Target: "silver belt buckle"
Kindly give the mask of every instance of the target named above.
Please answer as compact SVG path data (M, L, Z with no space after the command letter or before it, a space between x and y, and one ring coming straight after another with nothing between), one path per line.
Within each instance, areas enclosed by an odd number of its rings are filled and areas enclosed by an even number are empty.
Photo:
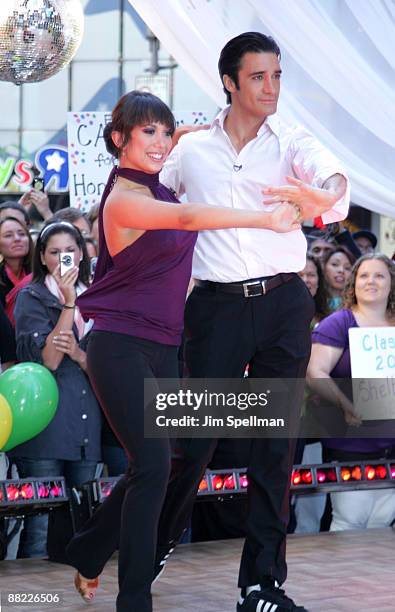
M244 297L248 298L253 297L258 297L266 294L266 282L267 281L263 280L262 281L258 281L249 283L244 283L243 286ZM252 287L258 287L259 285L262 289L262 293L256 293L250 294L249 292L249 288Z

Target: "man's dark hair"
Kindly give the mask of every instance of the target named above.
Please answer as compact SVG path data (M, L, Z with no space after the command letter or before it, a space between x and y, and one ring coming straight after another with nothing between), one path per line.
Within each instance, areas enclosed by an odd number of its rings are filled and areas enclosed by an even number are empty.
M67 207L57 211L48 221L68 221L72 224L82 218L86 219L85 215L80 209L72 207Z
M247 52L259 53L263 52L274 53L280 60L281 56L280 48L272 37L256 32L246 32L232 39L225 45L220 54L218 65L219 72L222 84L224 75L228 75L233 81L238 89L239 87L238 74L242 58ZM224 86L224 91L226 95L228 104L231 104L231 95Z

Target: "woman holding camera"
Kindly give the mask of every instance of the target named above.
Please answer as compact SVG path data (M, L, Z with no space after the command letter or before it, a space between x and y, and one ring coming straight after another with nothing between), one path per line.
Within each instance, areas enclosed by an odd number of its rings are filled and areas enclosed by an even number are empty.
M100 409L86 374L86 354L79 344L90 327L84 322L75 302L77 296L87 288L89 276L89 263L83 238L79 230L69 223L64 221L47 224L41 231L38 237L34 258L32 283L23 289L18 296L15 309L17 356L22 361L31 361L42 364L54 374L59 390L59 405L54 418L43 432L12 450L9 454L15 457L20 477L64 475L69 488L78 487L84 482L94 478L97 464L100 459L100 440L101 420ZM25 525L26 537L19 554L23 556L46 556L47 516L26 518ZM60 264L60 255L64 263Z

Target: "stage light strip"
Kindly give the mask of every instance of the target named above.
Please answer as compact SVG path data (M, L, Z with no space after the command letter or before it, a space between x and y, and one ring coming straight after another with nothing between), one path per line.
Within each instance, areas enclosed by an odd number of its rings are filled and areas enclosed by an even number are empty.
M332 463L316 465L298 465L294 466L291 479L291 490L293 494L363 489L384 488L395 486L395 462L381 461L366 461L364 462ZM207 470L200 483L197 495L197 499L206 499L210 497L216 499L234 496L247 493L248 479L245 468L231 470ZM119 478L102 478L92 482L92 498L94 503L100 503L109 495Z
M23 507L39 505L48 507L69 501L66 491L66 486L64 477L40 477L36 478L16 479L0 481L0 515L8 510Z

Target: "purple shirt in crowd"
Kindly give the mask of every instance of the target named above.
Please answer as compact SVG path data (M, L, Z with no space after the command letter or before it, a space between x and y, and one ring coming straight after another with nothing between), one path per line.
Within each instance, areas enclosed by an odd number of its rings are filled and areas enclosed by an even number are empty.
M352 311L348 309L342 309L333 313L321 321L312 332L312 342L343 349L340 358L330 374L332 378L351 378L351 366L349 342L348 330L353 327L359 327ZM325 447L358 452L374 452L394 445L394 439L378 438L329 438L322 441Z
M77 303L85 319L94 318L94 330L124 333L168 345L180 345L183 328L184 307L188 285L191 275L193 249L197 238L197 232L178 230L148 230L132 244L126 247L114 257L110 256L105 239L103 227L103 211L104 205L118 175L136 183L147 186L155 199L178 204L178 200L170 190L160 183L158 174L149 174L127 168L117 168L112 171L103 194L99 214L99 255L93 285L78 298Z

